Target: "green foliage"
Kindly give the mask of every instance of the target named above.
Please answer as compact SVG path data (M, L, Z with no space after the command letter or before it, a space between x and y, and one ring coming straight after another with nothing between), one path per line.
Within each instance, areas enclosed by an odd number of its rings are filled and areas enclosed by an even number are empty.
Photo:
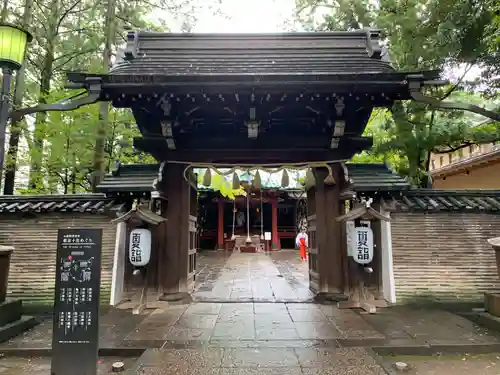
M500 2L493 0L475 1L453 0L382 0L378 2L363 0L296 0L298 18L303 27L310 30L351 30L369 26L382 29L395 67L400 70L451 69L466 71L471 67L481 67L482 73L474 84L481 84L491 101L486 104L492 108L500 108L499 90L500 78ZM138 0L133 2L116 0L113 18L107 19L108 2L94 2L87 0L14 0L5 2L1 14L8 22L19 23L28 14L28 23L35 40L29 46L26 67L24 105L33 105L41 101L52 102L70 95L64 88L66 71L101 72L107 69L103 51L108 30L114 29L111 51L114 58L124 42L127 29L165 30L169 26L166 19L159 19L158 14L176 15L184 30L190 30L195 22L195 9L208 6L200 0ZM430 152L447 152L470 143L485 143L500 139L499 125L493 123L480 127L472 127L482 119L457 111L436 111L415 102L399 103L389 110L378 110L374 112L365 133L374 137L374 148L355 156L354 162L385 162L407 176L417 185L425 185L428 176ZM39 178L33 179L35 185L21 191L25 193L58 192L82 192L90 189L98 138L99 105L92 105L73 112L41 114L28 118L20 124L21 140L17 159L10 158L7 165L15 165L19 174L31 165L36 165ZM132 148L132 139L139 134L129 110L110 109L105 128L104 145L104 169L106 173L117 159L124 163L146 163L152 161L150 156L139 154ZM475 86L465 83L460 72L454 79L456 85L431 92L432 96L485 105L484 96L464 90ZM236 194L227 183L214 176L215 188L229 197ZM209 5L214 13L218 11L218 0Z
M22 24L26 19L34 38L28 49L26 64L25 90L23 106L31 106L41 102L53 102L77 94L64 89L66 71L77 71L98 73L107 71L108 62L103 54L107 37L112 36L110 43L111 60L117 58L117 51L124 46L126 33L130 29L168 30L167 20L161 17L172 17L185 24L194 25L196 10L207 5L199 0L142 0L132 1L116 0L112 3L86 0L15 0L4 2L1 14L9 23ZM153 157L138 152L132 147L133 138L140 135L131 112L127 110L110 108L108 116L99 113L100 105L96 104L73 111L42 113L29 117L19 124L21 134L18 152L7 160L7 165L16 169L18 177L27 180L29 168L30 186L17 186L16 192L26 194L49 193L76 193L90 191L96 160L103 164L106 174L117 159L124 163L154 163ZM103 133L99 127L100 119L105 118L104 156L96 145L96 140L102 139ZM213 11L217 11L219 0L210 5Z
M235 200L236 196L246 196L246 191L241 187L238 189L233 189L231 184L222 176L216 173L212 173L211 180L210 189L217 191L224 197L229 198L227 199ZM203 184L203 175L198 175L198 184Z
M467 71L473 67L482 66L484 76L490 80L476 80L485 85L492 97L498 94L498 82L490 78L500 74L499 61L500 32L498 10L500 6L495 1L475 2L459 0L381 0L378 5L367 0L296 0L298 20L307 29L334 30L349 30L372 26L383 31L391 60L396 68L403 71L417 71L435 69ZM372 150L364 152L354 157L354 162L386 162L401 173L408 176L415 185L426 185L429 179L429 153L452 151L467 144L476 143L487 143L500 139L500 129L498 124L491 124L486 127L473 127L479 121L478 117L459 111L437 111L415 102L399 102L389 110L374 112L364 134L374 136L374 146ZM485 102L484 96L465 90L464 73L454 78L454 85L426 93L435 97L499 108L500 102Z

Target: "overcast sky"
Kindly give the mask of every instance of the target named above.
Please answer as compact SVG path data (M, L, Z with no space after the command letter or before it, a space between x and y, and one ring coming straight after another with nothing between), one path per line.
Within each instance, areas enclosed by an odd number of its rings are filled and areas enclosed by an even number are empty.
M253 0L249 1L237 0L221 0L221 9L224 15L218 16L213 14L213 10L206 8L202 9L196 14L197 20L192 32L214 33L255 33L278 32L283 31L283 24L292 16L295 4L295 0ZM180 21L171 19L163 13L160 17L165 18L172 31L179 31L181 26ZM201 5L212 0L198 0Z
M295 5L295 0L253 0L249 1L237 0L221 0L221 8L223 15L214 15L212 9L200 7L201 9L196 15L197 21L192 31L206 33L254 33L283 32L286 23L292 19ZM462 75L464 71L462 67L455 67L446 72L446 78L455 81L457 77ZM181 25L181 21L168 18L163 13L162 17L167 19L167 24L171 26L172 31L180 31ZM479 68L473 68L467 74L465 80L472 80L477 77L480 72ZM201 5L212 0L198 0Z

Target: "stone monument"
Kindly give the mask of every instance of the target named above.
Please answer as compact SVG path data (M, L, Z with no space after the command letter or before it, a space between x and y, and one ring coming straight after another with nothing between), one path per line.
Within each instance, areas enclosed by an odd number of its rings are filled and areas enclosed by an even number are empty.
M4 246L0 245L0 342L4 342L17 335L35 326L38 323L34 317L22 315L22 300L7 300L8 277L10 264L10 258L14 248L10 246Z

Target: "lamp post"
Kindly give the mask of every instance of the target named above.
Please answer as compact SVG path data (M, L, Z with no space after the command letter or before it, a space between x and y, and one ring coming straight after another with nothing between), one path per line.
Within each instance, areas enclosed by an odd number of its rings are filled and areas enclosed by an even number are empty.
M24 61L27 45L32 39L32 35L23 29L13 25L7 24L0 24L0 67L2 71L2 85L0 95L0 185L4 165L5 143L5 138L7 122L9 117L10 109L10 92L12 77L12 73L20 69Z

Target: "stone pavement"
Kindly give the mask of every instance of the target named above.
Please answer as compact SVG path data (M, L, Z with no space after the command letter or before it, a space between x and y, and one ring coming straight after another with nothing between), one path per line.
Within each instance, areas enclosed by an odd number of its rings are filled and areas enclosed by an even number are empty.
M418 310L407 307L396 307L385 309L374 315L364 315L354 310L341 310L333 306L308 303L199 303L188 305L171 306L165 309L146 310L142 315L132 315L130 311L111 310L102 316L100 322L100 346L104 348L170 348L193 349L210 346L233 348L247 348L366 347L441 347L490 345L500 347L500 337L493 332L477 326L469 320L453 313L437 310ZM48 319L32 330L0 345L0 351L15 348L50 348L52 322Z
M315 351L299 350L287 351L295 356L296 360L291 356L287 357L293 366L286 367L274 360L267 360L268 367L255 367L263 362L261 358L277 355L276 350L231 351L208 349L201 351L185 350L167 351L159 349L148 350L137 362L137 358L105 357L97 364L98 375L109 374L111 365L114 361L124 361L126 374L200 374L199 367L194 366L193 362L205 366L202 373L222 375L245 374L265 375L302 374L399 374L394 369L394 362L403 361L409 366L408 375L498 375L500 371L500 354L478 355L410 357L386 357L375 360L363 349L326 349ZM0 358L0 375L50 375L50 357L35 357L33 358ZM382 368L379 367L378 362L382 363Z
M100 347L107 351L126 350L136 353L145 351L137 362L134 373L151 374L215 374L222 375L245 374L384 374L373 355L373 349L379 353L430 351L500 351L500 339L497 334L479 327L465 318L447 311L418 309L411 307L394 307L380 310L377 314L369 315L353 310L341 310L334 306L300 302L308 298L305 290L307 283L307 265L296 259L295 252L279 252L272 254L233 254L229 257L219 254L202 257L205 266L201 267L195 297L201 300L188 305L174 305L147 310L142 315L132 315L130 311L112 309L102 314L100 321ZM11 356L31 348L32 352L50 354L52 321L48 318L33 330L0 345L0 355ZM223 302L212 302L219 297ZM283 299L290 302L275 302Z
M311 301L313 296L308 286L308 269L307 263L297 259L298 251L290 250L277 252L249 254L247 253L236 253L218 252L211 252L201 253L197 261L199 270L196 276L195 292L191 295L195 301L237 302L303 302Z

